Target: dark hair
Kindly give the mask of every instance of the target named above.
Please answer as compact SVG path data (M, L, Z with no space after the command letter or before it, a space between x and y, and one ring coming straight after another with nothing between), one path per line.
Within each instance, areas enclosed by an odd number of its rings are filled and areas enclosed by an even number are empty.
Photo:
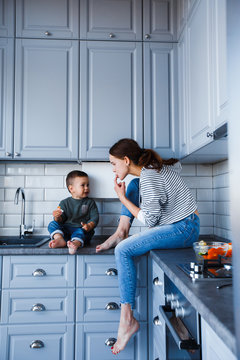
M76 170L74 170L69 173L68 174L66 178L66 185L68 189L69 185L72 185L73 179L75 179L77 177L88 177L87 173L86 173L82 171Z
M122 160L126 155L136 165L147 168L155 169L158 171L160 171L163 165L172 165L179 161L173 158L165 160L160 157L156 152L151 149L142 149L134 139L125 138L120 140L111 147L109 151L110 154Z

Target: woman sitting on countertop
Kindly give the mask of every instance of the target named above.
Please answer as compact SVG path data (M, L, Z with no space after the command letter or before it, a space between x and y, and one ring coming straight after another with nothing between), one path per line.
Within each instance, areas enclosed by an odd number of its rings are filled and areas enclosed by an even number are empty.
M118 272L118 278L120 291L121 313L117 341L112 348L112 353L116 354L123 350L133 334L139 330L139 323L133 316L132 310L135 305L136 279L136 271L134 263L134 257L142 255L153 249L165 249L190 247L198 238L200 225L196 203L189 189L174 167L178 160L174 159L164 160L153 150L140 148L136 141L129 139L121 139L109 149L110 159L115 175L114 188L123 206L117 231L107 240L103 244L96 246L96 253L116 245L115 256ZM134 217L150 228L127 238L131 223ZM122 180L129 174L139 177L139 187L137 179L133 179L128 187L127 193L125 195L125 183L117 180Z

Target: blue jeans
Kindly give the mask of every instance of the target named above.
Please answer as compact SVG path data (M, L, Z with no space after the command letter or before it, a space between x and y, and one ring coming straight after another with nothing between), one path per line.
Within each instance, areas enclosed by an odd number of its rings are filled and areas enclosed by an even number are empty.
M115 256L118 272L118 278L120 293L120 302L124 304L129 303L133 309L135 306L136 278L136 270L134 262L134 257L142 255L153 249L167 249L191 247L193 243L198 240L200 227L199 217L195 214L191 214L191 215L182 220L172 224L157 226L146 230L140 233L132 235L132 236L120 242L115 249ZM128 216L126 212L124 215Z
M49 234L50 232L51 239L53 239L54 234L59 233L63 236L65 241L70 240L79 240L82 244L83 245L90 241L90 240L94 234L94 231L86 232L84 229L70 226L66 224L61 224L55 221L53 221L49 223L48 228Z
M135 205L139 207L139 178L136 178L132 179L127 188L126 195L127 198ZM130 224L132 224L134 217L130 211L123 205L122 206L121 211L121 215L124 215L129 217L130 219Z

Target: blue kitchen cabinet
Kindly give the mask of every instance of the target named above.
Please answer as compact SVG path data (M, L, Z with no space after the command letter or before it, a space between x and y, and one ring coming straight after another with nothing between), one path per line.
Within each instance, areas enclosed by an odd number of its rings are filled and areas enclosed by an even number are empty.
M49 38L72 39L79 37L79 0L51 0L45 1L27 0L29 1L19 0L16 3L16 36L26 38Z
M21 325L0 326L0 360L43 360L41 359L50 360L70 360L74 359L74 324L47 324L43 325Z
M143 41L158 41L169 42L177 40L176 12L177 8L177 2L174 0L143 0Z
M76 160L78 156L78 86L79 82L78 77L78 41L63 40L16 39L15 99L14 152L14 158L19 159L45 159Z
M1 306L0 345L0 360L25 360L39 359L74 360L75 289L75 257L71 256L34 256L4 256L3 261L3 266Z
M99 256L93 255L87 255L85 256L77 256L76 309L76 360L93 360L97 359L101 360L114 359L114 355L111 352L111 347L116 340L118 327L120 316L120 300L118 284L118 276L114 255L103 255ZM122 352L118 356L119 359L130 360L145 360L148 358L147 349L147 321L148 317L147 310L147 270L146 257L142 257L135 260L137 275L136 306L134 310L134 315L140 323L140 331L130 341Z
M112 355L111 348L113 344L113 339L117 339L118 323L99 322L101 323L89 324L88 323L82 324L77 324L76 329L76 353L75 360L111 360L116 358L116 355ZM147 348L147 323L140 323L140 329L135 336L132 337L124 350L117 355L117 359L122 360L144 360L148 359Z
M12 135L13 129L13 93L14 89L13 85L14 79L14 39L10 38L0 38L0 98L0 155L0 159L7 159L12 157L13 139Z
M90 41L80 43L80 134L79 159L84 160L104 160L108 159L108 151L112 144L121 138L132 138L139 142L140 146L143 145L142 98L142 44L133 42L118 42Z
M177 106L176 102L177 98L177 89L176 85L177 81L177 71L176 67L177 63L177 49L176 44L168 43L145 43L144 46L144 148L150 148L156 151L164 158L177 157L178 155L178 140L177 133L178 125Z
M134 41L142 39L142 0L128 0L124 1L120 0L80 0L80 39L97 40L119 40Z
M0 37L13 37L14 35L14 0L0 0Z

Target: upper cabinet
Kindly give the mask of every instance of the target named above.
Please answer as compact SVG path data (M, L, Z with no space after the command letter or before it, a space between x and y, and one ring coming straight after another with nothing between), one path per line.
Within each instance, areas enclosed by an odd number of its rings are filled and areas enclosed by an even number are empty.
M14 35L14 0L0 0L0 37L13 37Z
M145 43L144 46L144 104L144 147L153 149L160 154L163 158L176 157L178 156L177 129L176 117L177 101L176 85L177 81L177 71L176 67L177 61L177 45L172 43Z
M80 0L80 38L83 39L106 40L123 40L132 41L141 40L142 36L142 1L140 0Z
M19 159L54 159L77 160L78 156L78 47L78 41L70 40L50 40L16 39L16 46L15 112L14 135L14 146L13 157Z
M212 1L202 0L193 0L190 5L186 24L181 34L178 45L179 116L180 128L180 157L184 156L191 153L212 141L212 134L215 129L227 121L227 95L226 70L226 0L216 0Z
M102 42L93 41L89 42L81 42L80 55L80 153L80 159L103 160L108 160L108 151L111 146L115 142L121 138L128 137L136 140L142 145L143 130L142 115L142 47L141 43L127 42Z
M177 40L177 36L176 11L176 4L175 0L143 0L143 40L148 41L164 41L169 42Z
M57 38L70 39L79 37L79 0L50 0L46 1L30 0L18 0L16 3L16 37L35 38Z
M0 110L0 158L7 158L12 156L12 151L13 139L12 135L13 131L13 93L14 71L14 39L8 38L0 38Z

